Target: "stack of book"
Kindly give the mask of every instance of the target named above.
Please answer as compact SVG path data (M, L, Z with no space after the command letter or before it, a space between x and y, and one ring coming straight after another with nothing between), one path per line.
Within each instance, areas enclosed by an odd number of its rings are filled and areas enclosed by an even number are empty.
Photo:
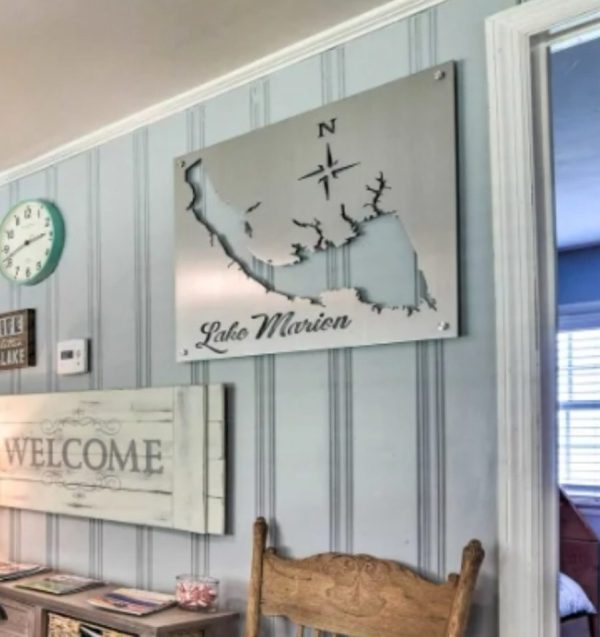
M33 575L47 570L47 568L38 564L33 564L13 562L0 562L0 581L12 580Z
M17 584L17 587L57 595L65 595L85 590L102 585L102 581L74 575L64 574L50 574L43 577L37 578L23 583Z
M91 598L87 600L90 604L105 610L109 610L132 615L141 616L156 612L172 606L176 603L176 599L171 595L136 589L126 588L120 588L111 591L100 597Z

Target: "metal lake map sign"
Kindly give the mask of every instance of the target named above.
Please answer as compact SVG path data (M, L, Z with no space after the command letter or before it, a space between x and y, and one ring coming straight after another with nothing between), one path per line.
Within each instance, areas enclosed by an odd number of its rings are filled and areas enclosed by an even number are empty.
M3 396L0 402L0 505L49 512L185 530L200 533L225 533L225 430L223 385L206 386L90 391L33 395Z
M184 361L450 337L458 335L455 67L448 63L178 158L175 162L175 195L177 360Z

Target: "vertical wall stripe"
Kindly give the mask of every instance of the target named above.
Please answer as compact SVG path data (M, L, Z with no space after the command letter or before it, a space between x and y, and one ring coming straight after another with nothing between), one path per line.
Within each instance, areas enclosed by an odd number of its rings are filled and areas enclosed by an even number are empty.
M11 515L9 520L10 534L10 544L9 542L10 559L16 561L21 561L21 519L20 510L10 509Z
M59 337L59 314L58 307L59 299L58 294L60 269L56 270L46 282L46 306L47 310L46 325L46 391L55 392L58 388L58 375L56 371L56 347ZM59 561L58 552L58 545L60 518L55 514L46 514L46 563L55 568ZM56 203L58 199L58 182L57 177L58 173L57 166L52 166L45 171L45 181L46 199Z
M10 306L11 310L19 309L20 292L18 284L10 283ZM9 185L9 204L11 208L17 204L20 198L19 189L19 181L13 182ZM20 393L20 373L16 370L10 370L11 389L11 393Z
M428 573L443 577L446 571L445 546L445 527L446 515L445 492L445 406L444 361L443 343L439 342L417 344L417 402L418 478L419 507L418 520L419 543L418 560L419 567Z
M53 569L58 569L60 565L60 557L59 553L60 539L60 516L57 514L46 514L46 565Z
M269 545L277 547L276 488L276 409L275 403L276 389L276 355L263 355L255 357L254 364L255 420L255 514L264 516L269 521ZM268 125L270 121L270 83L268 79L262 79L251 84L249 94L250 128L255 129ZM274 268L254 258L252 258L252 268L272 286L275 282ZM278 627L281 623L272 618L263 622L262 632L266 635L278 634Z
M142 387L151 386L151 332L150 293L151 283L149 279L149 222L148 145L148 130L144 128L135 132L132 137L133 151L133 182L134 222L134 271L136 335L136 387Z
M418 563L421 570L443 578L446 570L446 509L445 498L446 494L445 423L444 342L424 342L416 344L417 412L418 500ZM437 63L437 12L435 8L411 18L409 22L409 36L411 52L411 72L416 72Z
M87 208L88 242L88 262L87 266L88 282L88 327L93 346L90 385L90 389L100 389L103 384L102 344L101 306L102 301L101 288L101 263L102 259L101 250L100 180L100 154L99 149L94 149L87 154L88 203Z
M426 344L418 342L415 346L416 360L416 416L417 438L417 502L418 506L417 515L417 531L418 545L417 552L419 568L424 571L430 568L430 534L431 530L430 517L430 511L428 497L430 491L429 482L430 477L429 442L429 404L427 399L428 371L426 352Z
M276 357L272 355L255 356L254 366L255 390L255 509L256 515L264 515L269 521L269 544L277 546L276 505L276 409L275 403L276 389ZM270 108L270 84L267 78L252 83L249 93L250 127L254 129L268 125L271 119ZM273 286L275 282L274 268L254 258L251 266Z
M202 104L189 109L186 113L186 124L187 152L205 147L205 109ZM210 570L210 536L200 534L190 533L190 571L194 574L208 574ZM208 384L210 380L210 363L206 361L195 361L190 364L190 384ZM202 191L206 193L206 179L202 172Z
M92 359L90 383L90 389L100 389L103 385L102 332L101 312L102 294L101 284L102 278L100 186L100 149L96 148L87 153L87 184L88 190L87 213L88 243L88 262L87 266L88 288L88 325L92 346ZM88 568L90 576L101 578L103 570L103 523L99 520L89 520L89 543Z
M342 506L340 524L340 532L342 535L341 550L348 552L353 552L353 500L354 496L353 485L353 457L354 453L353 442L353 357L351 347L339 350L341 381L339 386L340 392L340 399L343 417L340 423L340 481ZM337 83L337 94L336 99L343 99L346 95L346 59L344 46L340 46L336 49ZM352 281L349 245L345 245L341 249L336 251L340 262L339 269L341 273L341 283L343 287L352 288Z
M329 452L330 463L329 486L330 501L329 516L329 534L330 550L345 551L351 552L353 548L353 434L353 396L352 353L349 348L328 351ZM322 103L326 104L343 98L346 94L345 49L341 46L321 55L321 75ZM348 246L326 252L326 282L328 289L335 289L343 286L351 287L350 254Z
M337 350L328 350L327 354L328 376L328 416L329 438L329 549L333 551L340 550L339 530L340 508L340 501L339 446L338 442L339 424L339 406L338 399L339 391L338 362L339 354ZM333 68L332 51L327 51L320 55L321 69L321 81L322 103L326 104L334 101L333 86ZM327 250L326 255L326 283L327 289L335 289L339 286L337 272L337 261L332 250Z
M140 525L136 525L136 572L135 579L137 587L152 590L153 586L153 545L154 537L151 528Z
M267 517L265 491L265 415L266 411L264 386L265 382L265 372L264 367L265 361L263 356L255 356L254 361L254 376L255 412L254 416L255 422L255 515ZM250 86L249 97L249 120L251 129L258 128L261 124L261 116L260 111L261 105L260 82L255 82ZM252 262L253 270L263 275L264 264L253 257Z
M446 574L446 444L446 423L445 416L446 412L445 373L444 356L445 346L443 341L437 341L434 346L435 350L435 400L436 410L435 414L436 436L437 495L437 534L438 538L436 560L437 575L441 578Z
M10 558L18 561L20 556L21 540L20 528L21 520L21 511L17 509L10 509L9 514L9 525L11 530L10 545ZM9 186L9 204L11 208L19 202L19 182L12 182ZM10 285L10 310L18 309L20 296L18 286L14 283ZM10 390L12 394L20 393L20 374L15 370L10 370Z
M136 326L136 387L147 387L152 385L151 371L152 367L151 354L152 335L151 314L150 245L150 234L148 128L143 128L132 134L133 180L134 229L134 277L135 299L134 310ZM136 584L140 587L152 589L153 559L153 529L143 525L136 525Z
M100 579L103 579L103 525L101 520L89 520L89 555L88 568L89 576Z

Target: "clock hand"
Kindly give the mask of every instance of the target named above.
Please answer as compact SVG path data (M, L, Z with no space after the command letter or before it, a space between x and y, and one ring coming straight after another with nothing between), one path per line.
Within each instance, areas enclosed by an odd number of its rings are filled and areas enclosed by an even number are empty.
M26 240L23 244L15 249L11 254L7 255L4 259L5 261L11 258L20 251L24 248L28 246L32 243L44 237L46 233L42 233L31 239Z
M46 235L45 231L44 233L40 233L40 234L26 241L26 245L28 245L42 238Z

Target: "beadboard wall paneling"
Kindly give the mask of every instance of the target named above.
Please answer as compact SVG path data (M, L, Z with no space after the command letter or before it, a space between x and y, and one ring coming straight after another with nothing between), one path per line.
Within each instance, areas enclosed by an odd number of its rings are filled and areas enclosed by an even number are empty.
M250 556L251 524L257 514L273 520L270 539L284 551L297 556L327 550L367 552L404 561L439 577L459 567L460 549L472 537L480 537L488 552L478 590L471 636L496 635L496 457L492 253L486 124L483 18L514 4L513 0L448 0L437 7L340 46L1 188L1 210L27 196L46 196L57 201L66 218L67 240L61 266L51 278L28 290L0 282L0 311L33 306L38 312L39 361L37 368L0 374L0 393L69 390L215 382L229 385L229 535L214 537L14 510L0 510L0 551L5 558L40 560L79 573L100 576L127 584L172 590L176 573L207 572L220 578L229 607L244 609ZM415 343L180 364L174 361L173 252L173 156L212 144L450 59L458 60L460 147L460 246L463 337L439 343ZM306 267L295 284L316 279L329 286L357 283L368 271L370 262L344 248ZM76 377L56 377L55 341L80 336L92 338L92 374ZM290 629L280 622L266 622L267 635L283 637Z

